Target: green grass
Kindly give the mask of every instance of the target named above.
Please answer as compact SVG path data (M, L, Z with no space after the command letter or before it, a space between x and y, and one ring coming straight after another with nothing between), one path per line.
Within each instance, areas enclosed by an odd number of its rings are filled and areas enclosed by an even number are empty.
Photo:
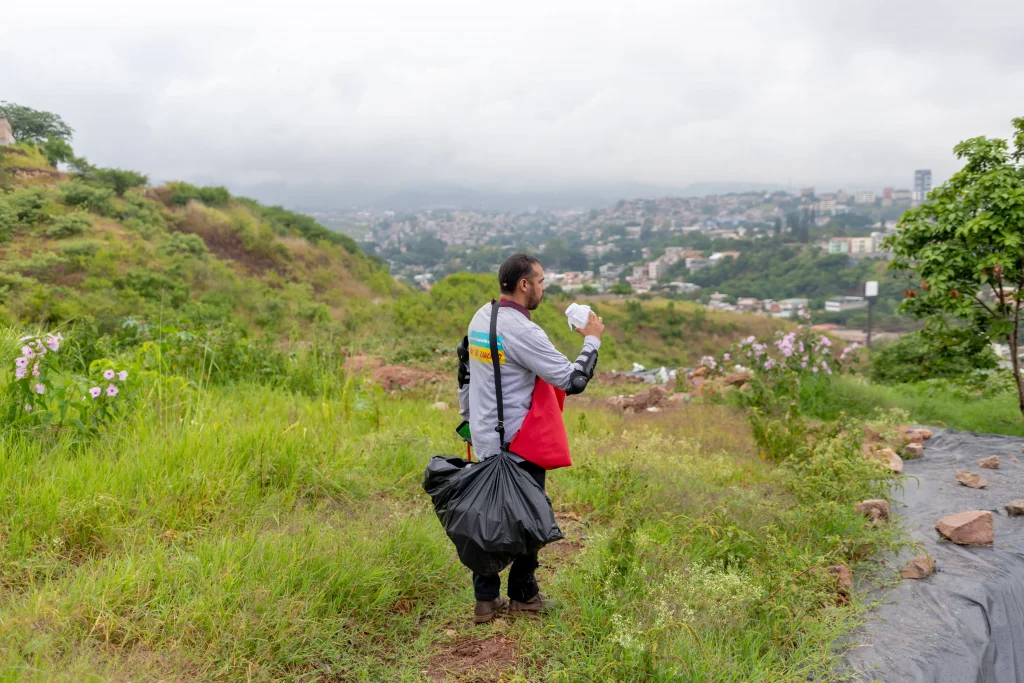
M835 379L832 383L811 383L805 386L801 395L802 409L811 417L828 420L834 419L842 412L852 416L867 419L877 415L877 411L898 408L907 412L911 422L960 430L1019 436L1024 436L1024 421L1018 408L1015 394L1003 394L996 397L964 399L953 394L935 393L930 396L914 385L900 385L890 386L874 384L861 377L847 377Z
M419 484L429 455L460 452L452 433L457 415L428 408L436 396L387 396L359 391L328 402L254 384L204 390L179 410L146 408L93 441L80 442L63 432L3 432L0 449L0 680L323 680L420 681L449 668L451 680L477 680L453 652L457 645L502 635L514 654L492 680L777 681L825 673L835 660L833 644L856 623L861 607L836 608L834 589L813 567L869 560L875 548L890 537L854 515L849 502L873 491L878 484L862 474L842 480L841 495L820 496L800 484L808 475L770 465L758 457L744 416L722 406L694 406L656 415L622 417L578 401L567 414L576 465L551 474L549 490L570 539L543 551L542 584L566 606L549 618L475 627L468 623L473 598L468 575L441 529ZM441 396L454 406L454 388L446 385ZM835 463L814 465L835 479Z

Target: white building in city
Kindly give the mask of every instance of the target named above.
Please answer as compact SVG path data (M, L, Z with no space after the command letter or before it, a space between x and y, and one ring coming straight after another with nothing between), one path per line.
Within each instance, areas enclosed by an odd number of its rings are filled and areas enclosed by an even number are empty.
M855 192L854 203L857 204L874 204L875 200L875 192L872 190L865 190Z

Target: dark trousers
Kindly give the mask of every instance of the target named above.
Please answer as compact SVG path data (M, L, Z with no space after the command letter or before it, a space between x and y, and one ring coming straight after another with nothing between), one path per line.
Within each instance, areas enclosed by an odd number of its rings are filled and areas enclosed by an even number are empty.
M535 571L539 565L537 552L517 557L513 562L509 571L508 578L507 594L510 599L521 601L528 601L537 595L539 590L535 575ZM476 601L490 601L499 597L501 581L498 574L484 575L473 572L473 582ZM542 489L545 485L545 470L529 462L524 461L517 464L532 476Z

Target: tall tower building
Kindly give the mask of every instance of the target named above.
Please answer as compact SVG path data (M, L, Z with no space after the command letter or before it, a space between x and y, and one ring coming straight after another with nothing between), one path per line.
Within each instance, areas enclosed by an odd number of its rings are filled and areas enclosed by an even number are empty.
M932 173L930 169L917 169L914 175L914 195L913 197L915 201L924 201L932 185Z

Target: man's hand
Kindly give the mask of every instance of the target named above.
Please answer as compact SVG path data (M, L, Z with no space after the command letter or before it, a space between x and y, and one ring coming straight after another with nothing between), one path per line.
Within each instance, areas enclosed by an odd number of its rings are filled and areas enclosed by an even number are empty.
M581 328L576 328L576 331L585 336L593 336L599 339L602 337L604 329L603 318L597 316L595 313L591 311L588 320L587 325Z

